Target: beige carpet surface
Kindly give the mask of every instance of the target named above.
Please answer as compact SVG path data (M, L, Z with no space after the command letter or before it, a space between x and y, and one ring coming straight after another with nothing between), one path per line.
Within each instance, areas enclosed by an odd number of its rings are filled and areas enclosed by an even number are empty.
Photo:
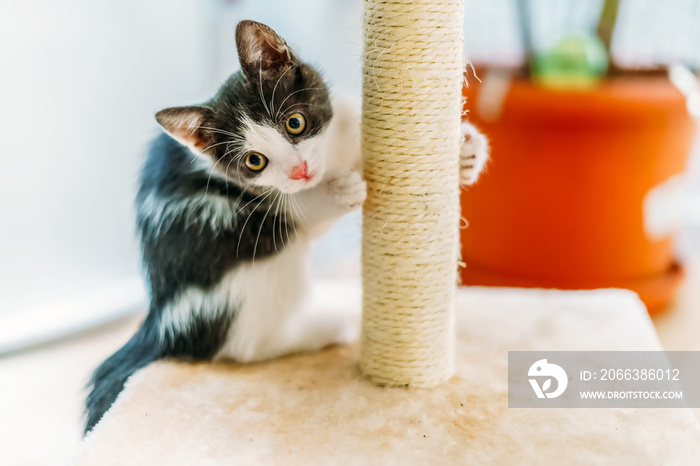
M76 457L77 465L219 465L412 464L441 465L492 464L500 465L599 464L623 465L700 464L700 427L689 409L508 409L507 404L507 350L656 350L661 349L645 309L633 293L621 290L563 291L473 288L460 290L458 297L456 375L446 384L435 389L413 390L375 387L361 377L357 369L358 347L337 347L320 353L290 357L259 365L156 363L135 374L111 410L86 439ZM360 299L357 287L329 285L320 293L330 306L336 300Z

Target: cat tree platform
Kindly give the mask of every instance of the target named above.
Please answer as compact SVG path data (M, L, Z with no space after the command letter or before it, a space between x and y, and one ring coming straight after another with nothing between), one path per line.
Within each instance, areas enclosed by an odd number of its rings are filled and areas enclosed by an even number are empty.
M384 464L700 464L700 425L689 409L512 409L507 406L507 351L512 350L660 350L660 346L644 306L633 293L621 290L563 291L474 288L458 291L456 373L448 382L431 389L380 388L367 381L358 371L358 346L352 345L255 365L159 362L134 375L113 407L84 442L75 462L79 465L195 464L199 465L262 464ZM355 299L359 305L359 286L322 285L328 305Z

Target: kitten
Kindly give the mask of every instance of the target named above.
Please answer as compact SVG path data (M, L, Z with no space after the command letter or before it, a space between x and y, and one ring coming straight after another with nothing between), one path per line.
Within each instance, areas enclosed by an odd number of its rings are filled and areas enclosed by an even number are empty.
M331 96L318 71L297 58L283 39L265 25L245 20L237 25L236 40L241 69L226 81L213 99L200 106L170 108L157 112L156 119L166 132L155 139L144 166L136 201L138 230L151 301L147 316L133 337L95 370L86 402L86 433L91 430L116 399L129 375L153 361L165 358L192 360L231 359L245 363L296 352L316 350L330 344L353 341L359 334L359 309L351 313L338 309L312 313L306 300L309 293L305 265L311 240L325 232L338 218L362 206L367 190L360 174L359 113L355 105ZM485 139L469 124L462 127L470 139L463 147L460 180L469 183L475 181L487 157Z

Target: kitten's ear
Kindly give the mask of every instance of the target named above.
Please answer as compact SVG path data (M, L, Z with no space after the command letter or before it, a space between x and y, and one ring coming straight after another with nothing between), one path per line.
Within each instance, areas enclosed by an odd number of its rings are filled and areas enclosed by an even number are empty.
M269 79L292 66L296 65L298 61L284 39L266 25L254 21L246 20L238 23L236 31L236 42L240 62L243 72L250 78L254 79L265 78Z
M182 144L188 147L198 153L202 153L205 148L211 143L211 133L207 128L212 125L210 124L213 114L211 110L205 107L195 106L189 106L187 107L176 107L164 109L156 113L155 117L157 121L169 135Z

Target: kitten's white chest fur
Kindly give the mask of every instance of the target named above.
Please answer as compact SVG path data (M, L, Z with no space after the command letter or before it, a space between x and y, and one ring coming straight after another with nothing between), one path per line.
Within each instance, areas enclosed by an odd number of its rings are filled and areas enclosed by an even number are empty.
M290 340L291 336L287 323L290 315L301 305L309 288L306 267L309 242L297 239L281 251L278 255L243 265L225 276L221 285L236 304L237 311L226 342L216 357L244 362L268 358L276 355L278 341Z

